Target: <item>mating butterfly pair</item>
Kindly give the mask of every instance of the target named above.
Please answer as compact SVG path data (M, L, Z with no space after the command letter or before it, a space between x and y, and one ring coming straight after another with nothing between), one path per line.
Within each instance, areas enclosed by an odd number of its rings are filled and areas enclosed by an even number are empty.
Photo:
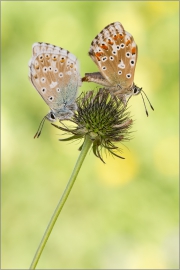
M50 112L44 117L35 136L35 137L39 137L45 120L53 122L57 120L71 119L73 114L76 109L76 105L75 100L77 95L78 87L80 87L82 82L94 82L104 86L109 91L119 97L125 105L131 96L136 95L142 92L142 88L137 87L134 83L134 75L138 51L137 46L131 34L124 30L123 25L119 22L115 22L104 28L95 38L92 42L89 52L89 55L99 68L100 72L88 73L81 80L78 62L75 56L68 51L59 47L45 43L37 43L33 44L33 55L29 62L29 67L30 71L29 76L30 80L35 88L39 93L50 108ZM152 105L150 104L151 108L153 109Z

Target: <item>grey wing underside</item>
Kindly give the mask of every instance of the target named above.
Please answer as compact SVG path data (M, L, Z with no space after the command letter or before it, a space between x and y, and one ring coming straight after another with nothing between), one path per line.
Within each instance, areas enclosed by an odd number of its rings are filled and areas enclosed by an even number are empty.
M42 43L35 43L33 46L33 57L30 59L29 66L30 71L29 76L30 80L35 88L50 108L52 110L61 110L67 105L74 103L77 95L78 87L81 85L80 78L78 62L75 56L60 47L56 47L53 45ZM42 92L43 87L47 88L45 92ZM43 78L46 82L41 82ZM52 96L54 100L49 100ZM46 71L43 69L46 68ZM42 57L42 59L39 58Z

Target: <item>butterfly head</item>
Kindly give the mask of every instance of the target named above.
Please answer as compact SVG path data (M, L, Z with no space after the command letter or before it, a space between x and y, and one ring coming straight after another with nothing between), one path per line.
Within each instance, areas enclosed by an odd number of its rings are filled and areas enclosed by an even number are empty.
M48 121L53 122L54 122L58 119L57 118L54 112L50 111L45 117Z
M137 86L134 84L133 85L132 90L132 94L130 95L137 95L141 93L142 89L142 86L141 88Z
M145 102L143 95L143 93L146 98L152 110L154 110L154 109L149 99L146 94L142 89L143 88L140 88L134 84L133 83L132 92L132 93L130 97L129 98L134 95L136 95L141 94L141 95L144 105L147 117L148 115L148 113Z

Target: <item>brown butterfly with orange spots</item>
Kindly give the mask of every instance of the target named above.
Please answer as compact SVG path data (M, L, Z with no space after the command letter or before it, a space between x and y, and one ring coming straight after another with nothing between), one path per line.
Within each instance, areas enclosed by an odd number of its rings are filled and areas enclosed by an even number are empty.
M126 105L131 96L141 93L143 100L144 106L145 104L142 92L146 95L142 89L135 85L134 80L134 76L138 53L138 48L136 44L132 35L126 31L120 22L116 22L110 24L103 29L93 40L89 51L89 55L98 67L101 72L86 73L82 80L82 81L87 82L92 82L97 83L104 86L112 93L120 98L123 102ZM148 98L147 98L152 109L154 110ZM145 106L146 114L149 115Z

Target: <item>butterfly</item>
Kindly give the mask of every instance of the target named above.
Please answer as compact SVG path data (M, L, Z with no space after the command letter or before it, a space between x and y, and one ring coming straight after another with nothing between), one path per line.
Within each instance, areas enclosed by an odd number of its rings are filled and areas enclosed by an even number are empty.
M80 87L82 83L81 80L78 61L74 55L69 52L69 51L51 44L38 42L33 44L32 49L32 57L29 62L29 78L34 87L38 92L44 100L49 107L50 111L42 120L40 124L37 132L34 137L35 138L40 136L44 123L46 119L52 122L59 120L71 119L77 107L75 100L77 95L78 87Z
M138 53L138 48L136 44L132 35L126 31L120 22L114 22L105 27L94 39L91 44L89 51L89 55L98 67L100 72L89 73L85 73L85 77L81 78L83 82L94 82L101 85L105 86L109 91L120 98L125 105L126 105L131 96L141 94L144 104L147 116L148 116L148 112L146 108L144 99L142 93L144 93L152 109L154 110L147 96L143 90L134 83L134 76Z

